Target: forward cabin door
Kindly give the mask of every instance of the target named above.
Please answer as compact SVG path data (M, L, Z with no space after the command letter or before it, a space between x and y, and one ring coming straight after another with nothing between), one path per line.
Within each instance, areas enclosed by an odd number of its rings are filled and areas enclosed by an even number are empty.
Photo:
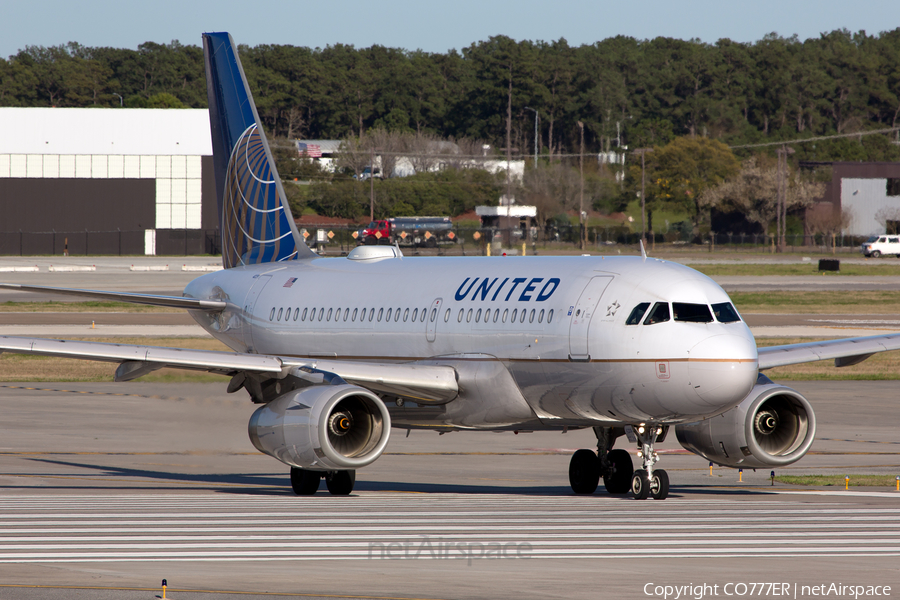
M440 315L442 304L442 299L440 298L434 300L428 312L426 319L426 338L428 342L434 342L436 337L436 328L438 319Z
M573 361L590 361L589 336L589 330L591 321L598 307L599 302L605 290L613 278L612 276L596 276L590 280L581 294L576 304L570 308L569 359Z

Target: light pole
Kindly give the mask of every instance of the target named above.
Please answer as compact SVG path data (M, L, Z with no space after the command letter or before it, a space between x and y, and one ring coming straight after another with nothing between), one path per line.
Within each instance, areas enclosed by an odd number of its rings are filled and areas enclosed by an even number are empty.
M118 97L120 101L120 107L122 107L124 106L124 102L123 97L119 94L117 93L113 93L113 95Z
M538 143L539 121L539 114L537 110L526 106L525 109L534 112L535 118L534 146L534 167L537 168L538 152Z
M577 121L580 131L580 137L581 145L579 157L580 167L580 207L579 211L580 235L580 249L584 251L585 245L585 237L586 229L585 225L584 200L584 178L583 167L584 145L584 126L582 121Z
M634 153L639 154L641 158L642 175L641 180L641 220L642 232L641 239L646 241L645 200L645 153L652 151L652 148L641 148L635 150Z

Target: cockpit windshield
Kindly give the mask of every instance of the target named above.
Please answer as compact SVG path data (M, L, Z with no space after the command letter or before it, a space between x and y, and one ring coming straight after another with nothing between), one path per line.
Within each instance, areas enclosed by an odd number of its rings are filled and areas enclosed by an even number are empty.
M697 304L672 302L674 317L675 322L707 323L712 322L713 319L709 307L705 304Z
M644 321L644 325L649 325L670 321L669 303L665 302L657 302L651 310L648 316Z
M724 302L726 303L713 304L712 307L716 320L722 323L727 323L738 322L741 320L736 310L730 302Z
M642 302L635 307L629 316L626 322L626 325L638 325L649 307L651 303L647 302Z

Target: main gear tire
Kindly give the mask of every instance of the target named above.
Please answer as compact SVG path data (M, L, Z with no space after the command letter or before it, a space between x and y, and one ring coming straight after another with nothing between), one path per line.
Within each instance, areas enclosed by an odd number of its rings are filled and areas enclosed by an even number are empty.
M318 471L314 471L292 467L290 473L291 484L294 494L303 496L314 495L319 489L322 473Z
M600 475L600 466L598 457L592 450L586 449L580 449L574 453L570 461L569 470L569 480L572 491L577 494L593 494L598 487Z
M631 477L634 471L632 460L630 455L625 449L616 449L611 451L607 454L609 466L609 471L603 475L604 486L609 494L620 495L627 494L631 487Z

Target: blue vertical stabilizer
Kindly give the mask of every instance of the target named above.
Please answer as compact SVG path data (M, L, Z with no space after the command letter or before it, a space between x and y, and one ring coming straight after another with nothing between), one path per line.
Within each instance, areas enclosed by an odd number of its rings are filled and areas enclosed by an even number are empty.
M203 37L210 119L222 244L223 267L228 268L244 265L283 261L316 256L301 239L296 228L241 65L234 42L228 33L206 33Z

